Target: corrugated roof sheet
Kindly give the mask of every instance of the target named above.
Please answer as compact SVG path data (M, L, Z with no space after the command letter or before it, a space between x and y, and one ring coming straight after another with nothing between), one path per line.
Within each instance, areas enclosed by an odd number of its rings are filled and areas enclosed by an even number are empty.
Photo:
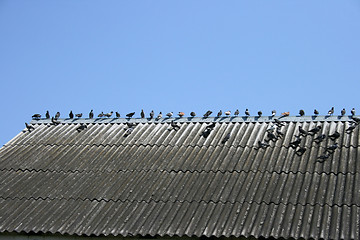
M320 117L283 117L284 126L277 128L272 117L250 118L178 118L174 120L180 127L179 131L172 129L169 118L158 121L143 119L62 119L59 125L51 125L49 120L32 121L33 131L23 131L0 149L0 232L36 232L87 235L97 235L132 236L136 235L183 236L240 236L329 239L360 239L360 176L359 145L359 126L351 133L345 132L353 121L348 117ZM320 133L303 137L299 146L306 148L306 153L297 155L291 144L299 133L299 126L306 130L321 126ZM265 149L259 148L258 141L264 142L268 137L267 129L274 127L284 135ZM318 157L335 142L340 146L323 162L318 162ZM217 122L214 129L206 138L202 133L212 122ZM126 136L127 122L138 123L131 134ZM313 140L322 133L327 136L320 144ZM329 138L336 130L341 136L335 141ZM84 123L88 128L79 132L75 129ZM223 144L224 138L229 132L231 137Z

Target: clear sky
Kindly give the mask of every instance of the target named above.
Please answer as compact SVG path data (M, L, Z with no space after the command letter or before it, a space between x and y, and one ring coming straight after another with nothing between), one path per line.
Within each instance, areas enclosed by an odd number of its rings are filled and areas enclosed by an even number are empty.
M118 111L123 115L136 110L137 117L142 108L148 113L152 109L156 112L195 112L203 114L207 110L240 110L242 114L247 107L254 115L259 109L268 116L273 108L280 112L288 111L295 116L302 107L308 116L316 108L324 115L333 105L337 114L344 107L349 111L354 106L360 114L360 1L356 0L273 0L269 1L261 0L212 1L206 0L147 1L129 0L99 1L83 0L74 1L36 0L0 0L0 68L1 92L0 145L4 144L21 131L34 113L44 114L48 109L52 115L58 110L66 117L70 111L87 114L92 108L96 114L100 112Z

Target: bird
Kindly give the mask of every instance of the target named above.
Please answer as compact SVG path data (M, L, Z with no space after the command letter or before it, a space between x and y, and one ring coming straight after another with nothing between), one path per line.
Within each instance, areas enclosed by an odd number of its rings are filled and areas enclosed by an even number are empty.
M284 123L278 119L274 119L275 124L279 127L284 126Z
M330 137L329 138L334 141L335 140L340 137L340 133L336 131L332 134L328 136Z
M276 114L276 110L272 110L272 116L273 118Z
M46 116L47 119L51 118L50 117L49 111L47 111L45 116Z
M135 115L135 112L131 112L131 113L126 114L126 117L130 118L133 117L134 113Z
M228 133L224 138L222 141L222 145L223 144L227 141L228 141L230 137L230 133Z
M315 142L319 144L320 143L327 137L325 136L327 135L323 134L321 135L320 135L314 139Z
M134 129L132 127L128 127L130 128L126 129L124 136L125 137L126 137L132 133Z
M317 109L314 109L314 114L316 117L319 113Z
M206 125L206 129L214 129L216 123L214 121L213 123L207 126Z
M306 115L305 114L304 110L302 109L299 110L299 115L302 116Z
M306 149L305 147L300 147L299 149L294 152L299 156L303 155L305 153Z
M217 117L221 117L222 113L222 110L221 110L217 113Z
M300 135L304 136L308 135L308 132L301 127L303 126L299 126L299 131Z
M173 114L173 113L174 112L170 112L165 115L169 118L171 118Z
M207 138L210 134L213 129L207 128L200 134L205 138Z
M33 117L31 118L37 119L41 118L41 114L35 114L31 116Z
M156 118L156 120L158 120L162 118L162 112L160 112Z
M89 117L91 120L94 116L93 110L92 109L89 113Z
M323 162L330 157L330 154L324 154L320 156L316 159L321 159L316 161L318 162Z
M267 139L268 137L267 142L272 141L274 142L279 139L275 136L275 134L271 132L268 132L267 135Z
M355 128L356 128L357 124L351 124L353 125L349 126L350 127L346 129L346 133L350 133L348 134L352 133Z
M203 115L204 117L205 118L209 117L212 113L213 112L209 110Z
M145 114L142 108L140 115L141 115L141 118L145 118Z
M116 114L116 118L120 118L120 116L121 116L119 112L114 113Z
M75 115L77 118L81 118L82 117L82 113L78 113L80 114L75 114Z
M184 116L186 114L183 112L179 112L178 115L180 118Z
M360 118L353 116L352 115L352 120L355 121L356 124L360 124Z
M333 107L328 111L328 115L332 115L334 112L334 107Z
M336 143L332 145L331 145L325 149L329 152L332 153L338 148L338 144Z
M25 122L25 125L28 131L31 132L31 130L32 130L36 129L34 127L30 125Z
M191 117L195 117L196 115L196 113L195 112L191 112L190 115Z
M341 116L344 116L346 113L346 111L344 107L341 111Z
M154 118L154 111L152 110L149 115L151 120L152 119Z
M99 115L98 113L98 117L100 118L104 116L104 113L102 111Z
M85 129L87 129L87 125L81 124L80 126L75 129L79 132L80 132Z
M69 116L70 119L73 119L74 115L72 111L70 111Z
M235 112L234 111L234 116L238 116L240 112L239 111L237 108Z
M248 109L245 110L245 115L248 116L250 116L250 113Z
M258 111L258 117L261 117L262 115L262 111Z
M317 126L312 129L307 132L311 135L314 135L320 131L322 127L321 126Z
M59 120L58 122L53 116L51 119L51 123L52 125L56 125L60 124Z
M171 121L171 127L176 131L178 129L180 129L180 126L178 125L173 121Z
M290 112L285 112L281 113L281 115L285 117L290 115Z
M352 116L354 116L356 112L355 109L356 108L352 108L351 112Z
M266 142L264 143L259 140L258 143L258 148L257 149L261 148L264 149L270 146L270 144Z
M112 116L113 112L112 110L110 113L107 113L103 115L107 117L110 118Z
M129 128L134 128L138 125L135 123L126 122L126 124L128 127Z
M230 110L223 113L227 116L230 116L231 115L231 111Z
M60 116L60 112L57 112L55 115L55 120L57 120Z
M300 137L296 137L298 138L294 141L292 142L290 142L290 147L294 148L295 149L298 145L299 147L300 142L301 144L302 139Z

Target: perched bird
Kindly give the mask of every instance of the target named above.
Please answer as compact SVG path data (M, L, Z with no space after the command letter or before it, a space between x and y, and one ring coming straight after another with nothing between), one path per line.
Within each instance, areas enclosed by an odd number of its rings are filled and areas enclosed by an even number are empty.
M289 116L290 114L290 112L284 112L280 114L285 117L285 116Z
M195 117L196 115L196 113L195 112L191 112L190 115L190 116Z
M284 126L284 123L278 119L274 119L275 124L279 127Z
M126 122L126 124L128 127L129 128L133 128L133 129L138 125L135 123Z
M248 109L245 110L245 115L248 116L250 116L250 113Z
M327 137L325 136L327 135L323 134L319 136L314 139L315 142L319 144L320 143Z
M235 112L234 111L234 116L238 116L239 114L239 110L237 108Z
M113 112L112 110L110 113L103 114L105 115L103 116L110 118L112 116Z
M314 109L314 114L316 117L319 113L317 109Z
M267 142L272 141L274 142L279 139L275 136L275 134L271 132L268 132L267 135L267 139L268 137Z
M306 149L305 147L300 147L299 149L294 152L299 156L301 156L305 153Z
M100 118L104 116L104 113L102 111L99 115L98 113L98 117Z
M209 110L203 115L204 117L205 118L209 117L212 113L213 112Z
M81 118L82 117L82 113L78 113L80 114L75 114L75 115L77 118Z
M116 114L116 118L120 118L120 116L121 116L119 112L114 113Z
M331 145L325 149L329 152L332 153L338 148L338 144L336 143L332 145Z
M34 127L30 125L25 122L25 125L28 131L31 132L31 130L32 130L36 129Z
M160 112L156 118L156 120L158 120L162 118L162 112Z
M93 110L92 109L89 113L89 117L91 120L94 116Z
M273 118L276 114L276 110L272 110L272 116Z
M340 133L336 131L332 134L328 136L330 137L329 138L334 141L335 140L340 137Z
M354 116L356 112L355 109L356 108L352 108L351 112L352 116Z
M140 115L141 115L141 118L145 118L145 114L142 108Z
M321 159L316 161L320 162L323 162L330 157L330 154L324 154L320 156L316 159Z
M60 124L59 120L58 122L53 116L51 119L51 123L52 125L56 125Z
M126 114L126 117L130 118L133 117L134 113L135 115L135 112L131 112L131 113Z
M230 110L223 113L227 116L230 116L231 115L231 111Z
M334 107L333 107L328 111L328 115L332 115L334 112Z
M125 137L129 136L133 131L134 129L130 127L131 128L126 129L124 136Z
M230 133L228 133L224 138L222 141L222 145L223 144L227 141L228 141L230 137Z
M200 134L205 138L207 138L210 134L213 129L207 128Z
M74 115L72 111L70 111L69 116L70 119L73 119Z
M221 117L222 113L222 110L221 110L217 113L217 117Z
M262 115L262 111L258 111L258 117L261 117Z
M51 118L50 117L49 111L47 111L45 116L46 116L47 119Z
M306 115L305 114L304 110L302 109L299 110L299 115L302 116Z
M179 127L181 126L177 125L174 121L171 121L171 126L175 131L181 128Z
M154 118L154 111L152 110L149 115L151 120L152 119Z
M171 118L173 114L173 113L174 112L170 112L165 115L169 118Z
M214 129L216 123L214 121L213 123L207 126L206 125L206 129Z
M308 132L301 127L303 126L299 126L299 131L300 135L304 136L308 135Z
M314 135L320 131L322 127L321 126L317 126L312 129L307 132L311 135Z
M346 111L344 107L341 111L341 116L344 116L346 113Z
M357 124L351 124L353 125L349 126L350 127L346 129L346 133L350 134L351 133L352 133L355 128L356 128Z
M87 129L87 125L83 124L80 125L80 126L75 129L79 132L81 132L83 130Z
M298 138L294 141L292 142L290 142L290 147L294 148L295 149L298 145L299 147L300 142L301 144L302 139L300 137L296 137Z
M34 114L32 117L32 118L37 119L41 118L41 114Z
M57 112L55 115L55 120L57 120L60 116L60 112Z
M270 144L266 142L264 143L259 140L258 143L258 148L257 149L261 148L264 149L270 146Z
M178 115L180 118L184 116L186 114L183 112L179 112Z

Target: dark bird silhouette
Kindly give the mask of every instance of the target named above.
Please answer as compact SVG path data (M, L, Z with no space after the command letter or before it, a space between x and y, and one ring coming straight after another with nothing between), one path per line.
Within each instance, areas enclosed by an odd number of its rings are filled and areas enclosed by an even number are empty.
M346 113L346 111L344 107L341 111L341 116L344 116Z
M318 159L317 162L321 162L321 163L328 159L330 156L330 154L324 154L320 156L316 159Z
M51 124L56 126L57 125L61 123L58 121L57 122L57 118L56 120L53 116L51 119Z
M231 111L227 111L223 113L227 116L230 116L231 115Z
M79 132L81 132L83 130L87 129L87 125L83 124L80 125L80 126L75 129Z
M299 149L295 151L295 155L296 154L299 156L301 156L305 153L306 149L305 147L300 147Z
M175 131L181 128L180 127L180 126L173 121L171 121L171 126Z
M314 114L316 117L319 113L317 109L314 109Z
M290 115L290 112L285 112L281 113L281 115L285 117Z
M258 148L257 149L261 148L264 149L265 149L270 146L270 144L266 142L264 143L259 140L258 143Z
M356 113L355 108L352 108L351 113L353 117Z
M308 132L301 127L303 126L299 126L299 131L300 135L305 136L309 135L308 134Z
M332 153L338 148L338 144L336 143L332 145L331 145L325 149L329 152Z
M317 126L312 129L307 132L311 135L314 135L319 132L322 128L321 126Z
M276 114L276 110L272 110L272 116L273 118Z
M329 138L334 141L338 138L340 137L340 133L336 131L332 134L328 136L330 137Z
M124 136L125 137L129 136L133 131L134 129L130 127L127 129L126 130Z
M134 113L135 115L135 112L131 112L131 113L126 114L126 117L130 118L133 117Z
M202 134L201 135L205 138L207 138L210 134L213 129L207 128L202 132Z
M173 113L174 112L170 112L165 115L169 118L171 118L173 114Z
M195 112L191 112L190 115L191 117L195 117L196 115L196 113Z
M206 125L206 129L214 129L216 123L214 121L213 123L207 126Z
M234 116L238 116L239 114L239 110L237 108L235 112L234 111Z
M321 135L320 135L314 139L315 142L319 144L320 143L327 137L325 136L327 135L323 134Z
M75 114L75 115L77 118L81 118L82 117L82 113L78 113L80 114Z
M209 117L212 113L213 112L209 110L203 115L204 117L205 118Z
M30 125L25 122L25 125L28 131L31 132L31 130L32 130L36 129L34 127Z
M47 111L45 117L46 115L46 119L50 119L50 116L49 111Z
M149 115L151 120L152 119L154 118L154 111L152 110Z
M110 113L107 113L103 115L107 117L110 118L112 116L113 112L112 110Z
M222 113L222 110L221 110L217 113L217 117L221 117Z
M258 111L258 117L261 117L262 115L262 111Z
M302 116L306 115L305 114L304 110L302 109L299 110L299 115Z
M183 112L179 112L178 115L180 118L184 116L186 114Z
M223 144L228 141L230 137L230 133L228 133L224 138L222 141L222 145Z
M57 112L55 115L55 120L57 120L60 116L60 112Z
M267 139L268 137L267 142L272 141L274 142L279 139L275 136L275 134L271 132L268 132L267 135Z
M302 140L300 137L296 137L298 138L294 141L292 142L290 142L290 147L294 148L294 150L297 146L298 147Z
M141 115L141 118L145 118L145 114L142 108L140 115Z
M162 112L160 112L157 117L156 120L158 120L162 118Z
M346 133L350 134L351 133L352 133L355 128L356 128L357 124L353 124L346 129Z
M275 124L279 127L284 126L284 123L278 119L274 119Z
M74 115L72 111L70 111L69 116L70 119L73 119L74 117Z
M119 112L115 112L116 118L120 118L121 116Z
M99 115L98 113L98 117L100 118L104 116L104 113L102 111Z
M250 113L248 109L245 110L245 115L248 116L250 116Z
M93 110L92 109L89 113L89 117L91 120L94 116Z
M332 115L334 112L334 107L333 107L328 111L328 115Z
M35 119L40 119L41 118L41 114L35 114L31 117Z
M134 128L138 125L135 123L126 122L126 124L128 127L129 128Z

